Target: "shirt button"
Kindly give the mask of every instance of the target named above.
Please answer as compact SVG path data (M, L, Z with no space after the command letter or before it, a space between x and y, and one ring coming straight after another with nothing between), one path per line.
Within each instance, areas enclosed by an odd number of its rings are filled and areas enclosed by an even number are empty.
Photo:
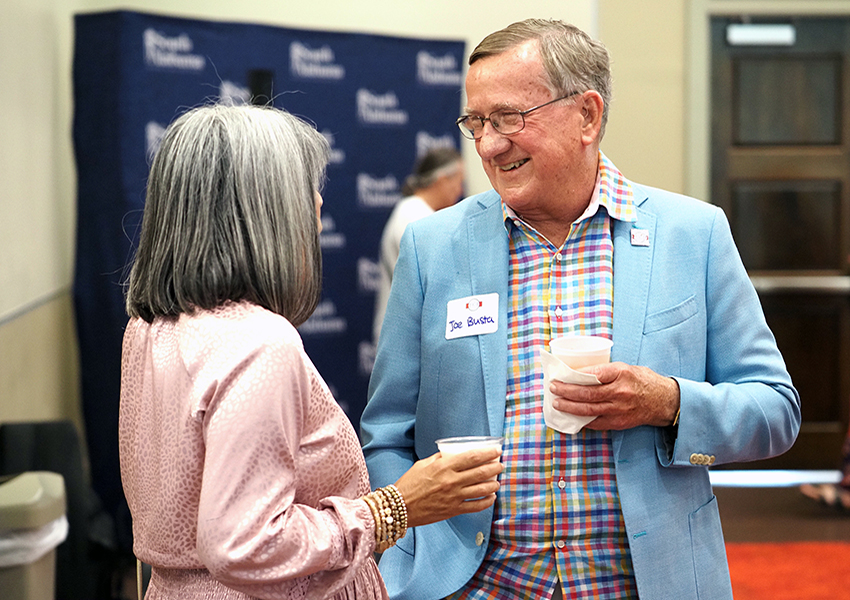
M557 317L561 317L563 311L562 311L561 307L557 307L554 312Z
M562 479L560 479L557 484L560 489L565 489L566 485L565 481Z
M478 533L477 531L475 538L475 542L477 546L481 546L483 544L484 540L484 536L483 532L479 531Z
M563 549L565 546L565 542L562 540L558 540L556 544L556 545L559 549Z
M562 254L559 251L555 256L556 261L560 262L563 258Z

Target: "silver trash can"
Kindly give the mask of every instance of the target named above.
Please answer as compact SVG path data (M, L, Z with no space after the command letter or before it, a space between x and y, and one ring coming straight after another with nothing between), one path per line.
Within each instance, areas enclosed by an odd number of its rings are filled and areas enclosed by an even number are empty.
M64 481L61 475L49 472L34 471L0 479L0 587L2 600L55 600L55 549L66 538L68 533Z

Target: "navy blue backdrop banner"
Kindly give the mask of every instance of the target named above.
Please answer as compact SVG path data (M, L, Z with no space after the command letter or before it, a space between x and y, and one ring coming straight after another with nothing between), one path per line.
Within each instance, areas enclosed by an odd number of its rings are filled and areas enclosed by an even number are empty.
M356 428L366 400L368 380L374 359L371 331L380 235L391 210L401 196L401 185L419 155L436 146L459 147L459 133L453 122L459 112L464 42L289 29L255 24L200 21L124 11L75 15L74 94L74 144L78 175L78 213L74 295L81 364L82 403L94 486L109 512L120 513L124 507L118 467L117 436L121 341L126 322L122 284L139 232L149 165L165 127L187 108L215 101L235 103L270 102L312 122L331 143L332 156L324 198L321 241L324 263L324 292L316 313L300 328L307 352Z

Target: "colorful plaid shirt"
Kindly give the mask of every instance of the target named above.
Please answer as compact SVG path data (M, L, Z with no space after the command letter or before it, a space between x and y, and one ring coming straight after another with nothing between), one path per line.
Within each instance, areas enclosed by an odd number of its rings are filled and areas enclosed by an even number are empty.
M600 153L597 187L586 212L574 222L561 249L553 245L503 204L510 254L507 397L502 461L504 465L487 554L474 577L450 599L550 598L560 580L564 598L607 600L638 597L617 489L610 434L585 429L575 435L562 434L546 427L542 416L543 374L538 352L554 337L575 333L612 337L613 316L613 250L611 218L634 223L636 215L631 188L613 164Z

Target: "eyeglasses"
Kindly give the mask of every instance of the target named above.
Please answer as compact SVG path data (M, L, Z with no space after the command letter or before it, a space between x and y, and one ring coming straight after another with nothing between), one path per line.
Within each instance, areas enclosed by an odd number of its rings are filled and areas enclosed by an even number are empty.
M487 117L468 115L464 115L458 118L456 123L464 137L475 140L479 139L483 136L484 122L489 121L495 130L503 135L511 135L517 133L525 127L525 115L553 103L576 95L581 92L575 91L540 105L521 111L513 109L501 109L493 112Z

